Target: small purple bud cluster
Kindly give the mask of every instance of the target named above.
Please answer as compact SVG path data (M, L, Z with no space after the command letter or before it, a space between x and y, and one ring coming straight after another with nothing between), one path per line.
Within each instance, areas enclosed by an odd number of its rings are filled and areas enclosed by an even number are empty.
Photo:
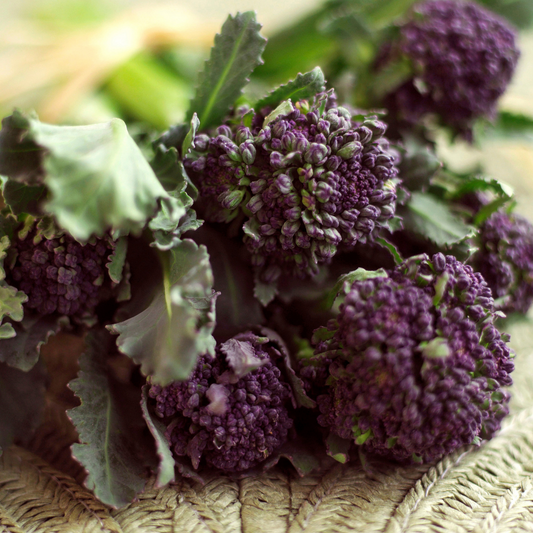
M173 383L165 387L154 385L150 388L149 395L156 400L155 413L168 420L167 438L176 456L188 456L197 470L203 455L207 465L228 472L243 471L259 464L284 444L293 423L288 410L292 400L291 390L276 363L281 354L270 344L259 344L260 338L249 333L239 335L233 338L242 344L243 350L251 350L262 365L240 377L235 374L221 347L217 346L215 359L205 355L200 358L194 371L187 381Z
M205 217L213 221L227 222L244 213L244 241L252 255L252 262L260 270L262 281L275 282L282 272L304 278L316 274L320 263L328 262L335 254L340 243L349 246L365 241L372 233L395 215L397 171L393 152L384 136L387 125L370 117L360 123L353 122L349 111L337 106L331 92L318 94L311 103L301 101L273 119L257 113L250 127L243 125L219 126L216 136L198 135L195 140L196 147L195 158L185 162L207 205Z
M414 77L399 87L389 98L389 103L401 119L415 124L424 113L436 113L449 125L468 136L474 119L483 116L491 118L495 113L497 99L503 94L514 72L519 56L519 52L515 43L516 33L505 20L475 3L455 0L434 0L420 3L416 6L410 20L400 28L400 37L385 54L391 60L400 57L407 57L412 63Z
M482 224L476 244L480 247L472 258L472 263L475 269L481 273L490 287L495 298L502 299L498 306L504 312L514 312L527 313L533 300L533 225L525 218L517 214L507 214L503 212L495 212Z
M103 239L97 240L95 244L80 244L68 235L48 239L44 237L37 238L34 229L23 239L14 239L9 250L9 261L6 267L6 281L27 295L29 300L23 305L41 315L56 313L69 316L78 316L91 315L100 301L104 282L108 278L106 264L113 249L111 243Z
M343 438L353 440L370 452L400 460L433 461L462 446L490 437L499 429L501 420L508 412L509 393L501 387L511 385L510 374L514 368L509 347L493 323L496 316L490 290L480 275L454 258L439 253L430 258L426 255L411 258L387 275L354 282L345 296L337 318L328 325L329 335L316 336L327 339L317 342L317 353L336 354L328 367L327 393L318 397L319 423Z

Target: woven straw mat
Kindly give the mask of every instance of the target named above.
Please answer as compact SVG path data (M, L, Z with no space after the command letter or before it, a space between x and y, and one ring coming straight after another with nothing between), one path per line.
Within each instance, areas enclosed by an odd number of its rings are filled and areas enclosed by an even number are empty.
M163 489L156 489L152 480L138 499L126 507L118 510L105 507L86 489L75 480L76 472L70 477L30 451L17 447L6 450L0 460L0 533L76 533L80 532L149 533L272 533L417 532L533 532L533 322L525 319L511 326L512 344L517 353L511 413L497 437L481 446L464 448L434 464L407 466L375 461L371 463L372 475L366 475L357 461L347 465L332 462L322 470L301 478L289 466L278 467L258 477L234 480L222 475L210 478L205 485L183 478ZM47 457L46 449L40 456Z

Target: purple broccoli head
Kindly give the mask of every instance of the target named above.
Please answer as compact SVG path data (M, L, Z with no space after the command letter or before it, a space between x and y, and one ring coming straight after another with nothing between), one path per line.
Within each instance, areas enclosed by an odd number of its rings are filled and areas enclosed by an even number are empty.
M156 400L155 413L168 421L167 437L176 456L188 456L197 470L203 457L207 465L229 472L243 471L257 465L281 447L287 439L293 421L289 414L293 399L291 389L279 367L282 357L276 346L265 337L259 337L251 333L238 335L217 347L215 358L205 355L200 358L194 371L187 381L173 383L165 387L152 385L149 395Z
M495 212L481 225L477 243L479 248L472 258L474 268L482 274L490 287L495 298L501 299L501 305L498 301L499 308L505 312L514 312L527 313L533 299L533 225L525 218L517 214L508 214L504 212Z
M504 92L514 72L519 56L519 52L515 41L516 33L505 20L475 3L452 0L436 0L420 3L415 7L410 20L401 26L398 40L388 45L380 60L382 64L405 56L411 63L414 76L389 96L389 104L402 120L415 124L424 113L437 113L443 121L467 136L471 134L472 120L482 116L492 118L495 113L497 100Z
M91 316L110 282L106 265L114 248L111 240L97 239L94 243L82 245L67 234L52 238L47 238L42 235L37 236L37 230L33 229L23 238L15 238L11 244L6 265L6 282L24 292L28 297L28 301L24 304L25 308L32 309L42 315L57 313L73 317Z
M337 106L332 91L318 94L311 102L301 101L294 106L289 102L278 115L276 110L270 115L256 114L248 127L244 125L248 115L243 116L241 123L221 126L213 137L203 134L196 137L196 153L186 163L207 207L205 217L213 221L228 222L239 216L243 219L244 241L264 282L274 282L283 272L302 278L316 274L320 263L328 262L335 254L340 243L350 246L364 241L395 215L397 172L394 153L383 136L387 125L371 118L355 123L349 110Z
M435 254L431 259L426 255L411 258L388 274L354 282L343 299L337 319L331 322L326 335L317 333L317 352L329 357L327 386L317 400L320 410L319 423L341 437L353 440L370 452L400 460L432 461L462 446L490 437L499 429L501 420L508 412L509 395L503 387L511 384L510 373L513 369L512 354L506 343L507 337L501 335L493 324L496 316L491 292L481 275L451 256Z

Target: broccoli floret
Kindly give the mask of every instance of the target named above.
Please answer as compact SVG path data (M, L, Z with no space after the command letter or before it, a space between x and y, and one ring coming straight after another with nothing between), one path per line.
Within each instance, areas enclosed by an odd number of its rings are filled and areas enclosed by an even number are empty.
M56 313L73 317L91 316L110 282L106 266L114 247L111 240L97 238L95 243L82 245L67 234L48 239L34 228L22 238L17 237L11 242L5 267L7 282L28 295L28 301L24 304L25 308L34 310L41 315Z
M424 113L437 113L443 121L468 137L471 136L472 121L479 117L493 118L496 110L496 101L504 92L514 72L519 56L516 41L516 33L505 20L476 3L453 0L436 0L417 4L407 22L401 26L397 40L387 45L387 50L382 52L381 65L404 57L412 64L413 76L389 96L388 103L401 119L415 124Z
M293 422L289 411L293 401L291 389L279 367L282 357L276 346L265 337L259 337L251 333L243 333L218 346L214 359L207 355L201 356L193 373L187 381L173 383L165 387L152 385L148 394L156 400L155 413L168 422L167 438L176 456L188 456L197 470L203 457L206 464L226 472L242 471L257 465L281 447L286 441Z
M317 354L330 357L326 386L317 400L320 411L318 422L342 438L350 439L370 452L400 460L432 461L462 446L490 437L499 429L501 420L508 412L509 393L503 388L511 384L512 354L506 343L509 337L501 335L494 325L496 315L490 290L480 274L452 257L437 253L431 259L426 255L412 258L382 276L354 282L343 299L337 319L315 334Z
M533 300L533 225L526 219L518 214L510 214L500 211L491 215L481 226L476 242L479 248L472 258L472 263L475 269L481 273L490 287L495 298L502 299L498 306L504 312L514 312L527 313Z
M206 207L205 218L218 222L228 222L240 215L243 219L244 241L252 256L252 261L265 283L274 283L282 273L302 278L315 275L319 264L330 261L341 243L350 246L365 239L394 216L396 205L396 157L384 136L386 124L371 117L356 124L347 109L337 106L333 91L317 94L311 102L299 101L265 125L265 111L256 114L250 127L245 127L243 118L240 124L221 125L212 137L202 134L195 137L196 151L185 163L199 189Z

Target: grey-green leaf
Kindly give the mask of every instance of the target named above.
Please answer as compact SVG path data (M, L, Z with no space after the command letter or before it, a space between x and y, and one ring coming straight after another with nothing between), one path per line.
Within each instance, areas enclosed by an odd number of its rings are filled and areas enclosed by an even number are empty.
M147 462L144 456L142 430L145 426L140 407L140 391L114 381L108 373L107 357L112 344L104 331L87 336L87 349L80 359L80 369L79 377L68 384L81 401L81 406L67 411L79 434L80 443L72 445L72 453L89 473L85 483L103 503L116 507L121 507L131 502L146 484L145 469Z
M186 379L195 366L197 359L201 354L213 352L215 343L212 333L214 326L214 308L217 295L212 290L213 278L207 250L204 246L200 246L186 238L169 251L166 256L168 263L165 274L165 280L148 307L136 316L108 327L111 332L118 335L117 344L120 350L141 365L142 372L146 375L151 375L154 382L166 384L172 381Z
M163 199L173 207L176 201L167 194L140 150L128 133L125 123L117 118L105 123L83 126L60 126L45 124L33 117L25 118L28 130L19 146L11 139L11 151L23 148L23 142L30 140L43 151L38 162L42 160L44 183L51 193L51 199L43 208L55 217L59 225L79 240L84 241L94 234L101 236L109 229L119 230L123 233L140 232L148 220L155 212L159 202ZM17 165L7 176L30 184L35 172L34 165L30 165L25 174Z
M49 336L57 332L60 327L60 317L57 315L47 315L41 316L31 313L26 313L22 321L18 323L9 324L13 330L13 336L10 338L3 338L0 342L0 361L7 363L9 366L17 368L23 371L28 371L34 367L38 360L41 346L46 342Z
M283 101L290 99L294 102L311 98L320 92L325 90L325 82L324 75L320 67L316 67L311 71L304 74L299 73L294 80L289 81L288 83L280 86L263 98L258 101L254 106L257 111L267 106L274 108Z
M243 87L248 83L248 78L254 69L262 62L261 56L267 42L259 33L261 25L257 23L254 12L249 11L244 13L239 13L234 17L230 15L224 24L220 34L215 35L215 43L211 51L210 59L206 62L204 71L200 74L196 94L191 103L185 120L190 121L195 111L204 129L219 124L228 113L231 107L242 92Z
M165 424L150 412L148 404L148 391L149 385L144 385L142 391L141 407L143 416L150 431L155 441L157 451L159 458L159 465L157 470L156 485L160 487L164 486L173 481L175 477L175 462L168 441L165 436L166 428Z
M465 223L451 211L447 204L431 194L418 192L413 192L404 219L404 225L406 229L413 231L427 238L440 246L444 246L459 242L473 235L475 231L473 227Z

